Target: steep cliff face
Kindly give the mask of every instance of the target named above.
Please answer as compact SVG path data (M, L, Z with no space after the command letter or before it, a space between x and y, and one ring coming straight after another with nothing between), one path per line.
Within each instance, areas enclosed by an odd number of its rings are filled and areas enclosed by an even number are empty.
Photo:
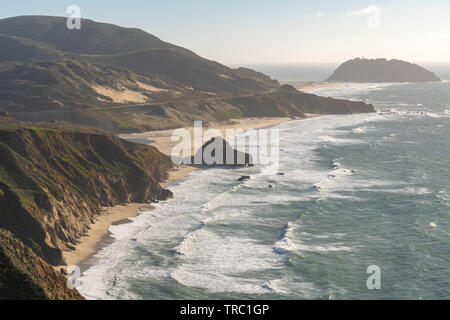
M67 289L66 278L57 272L30 249L8 231L0 229L0 300L16 300L20 299L35 300L78 300L85 299L75 290Z
M64 263L61 253L61 249L71 249L79 237L85 234L97 215L101 213L101 206L110 206L127 202L149 202L170 197L172 192L161 188L159 184L166 176L166 172L172 165L170 158L162 154L155 148L128 142L95 130L70 126L65 123L54 123L41 126L17 123L10 120L0 122L0 227L9 230L38 255L48 262L55 265Z

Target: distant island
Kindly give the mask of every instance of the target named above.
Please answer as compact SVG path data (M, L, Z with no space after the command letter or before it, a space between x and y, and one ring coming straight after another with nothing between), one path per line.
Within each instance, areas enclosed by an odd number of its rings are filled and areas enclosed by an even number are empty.
M326 81L329 82L346 82L369 83L398 82L433 82L442 81L435 74L416 64L413 64L405 61L393 59L394 60L388 60L383 58L375 59L365 59L358 58L348 61L339 66L336 70Z

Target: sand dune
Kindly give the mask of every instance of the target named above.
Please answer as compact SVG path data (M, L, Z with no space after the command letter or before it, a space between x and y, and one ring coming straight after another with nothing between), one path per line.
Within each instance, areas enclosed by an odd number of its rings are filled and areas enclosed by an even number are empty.
M126 88L122 88L118 89L102 86L96 85L91 87L99 94L110 98L113 101L108 101L99 97L98 100L106 102L123 103L142 103L147 102L148 98L140 92L131 90Z

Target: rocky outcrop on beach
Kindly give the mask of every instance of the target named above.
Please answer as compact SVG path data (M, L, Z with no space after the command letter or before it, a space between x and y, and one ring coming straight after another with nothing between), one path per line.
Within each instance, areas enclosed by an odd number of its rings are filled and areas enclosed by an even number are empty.
M400 60L374 59L365 59L358 58L348 61L339 66L335 72L326 80L330 82L346 82L369 83L402 82L431 82L442 81L435 74L416 64L414 64Z
M65 264L60 250L72 249L78 238L87 233L89 226L102 211L101 206L110 206L130 202L149 202L170 198L173 193L160 187L160 182L166 178L168 169L172 167L171 159L153 147L129 142L96 130L58 122L43 124L21 123L9 120L4 122L0 118L0 228L8 230L34 251L36 255L53 265Z
M67 288L67 281L65 277L57 272L48 264L25 245L11 233L3 229L0 229L0 300L80 300L84 299L77 290Z
M226 167L249 166L253 166L253 160L251 155L247 153L239 151L235 149L231 146L229 142L220 137L213 137L202 146L191 158L191 162L193 165L204 166L222 166Z

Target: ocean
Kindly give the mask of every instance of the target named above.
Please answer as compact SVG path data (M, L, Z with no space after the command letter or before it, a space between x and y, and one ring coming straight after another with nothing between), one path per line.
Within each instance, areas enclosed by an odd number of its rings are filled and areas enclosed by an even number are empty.
M450 83L365 84L316 89L315 94L372 102L378 113L340 116L331 115L292 121L276 126L280 133L280 169L270 165L247 168L198 170L168 187L176 194L174 199L156 204L155 209L141 214L130 223L111 227L113 242L98 253L95 264L83 273L79 290L88 299L450 299ZM380 289L369 289L367 268L374 265L380 269ZM236 181L241 175L251 175L251 180L242 182Z

